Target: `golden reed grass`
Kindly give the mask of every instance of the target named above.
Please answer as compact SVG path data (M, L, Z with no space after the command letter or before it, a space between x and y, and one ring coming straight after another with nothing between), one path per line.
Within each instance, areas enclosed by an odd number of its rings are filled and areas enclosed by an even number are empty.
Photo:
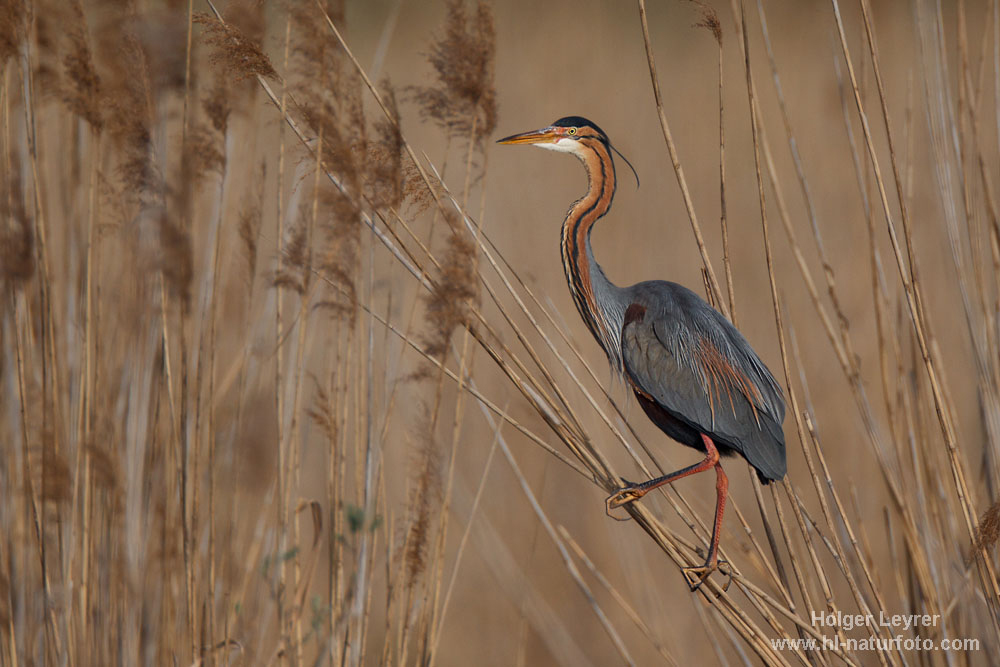
M0 0L0 371L0 489L0 664L978 664L1000 650L1000 585L996 576L1000 480L1000 225L996 183L1000 160L1000 8L993 2L872 7L869 1L684 3L608 7L552 2L525 11L457 0L426 6L312 0L163 3ZM604 518L601 501L621 480L679 468L680 454L630 406L574 316L560 275L553 232L571 195L539 155L499 154L490 143L497 130L603 109L602 123L649 174L638 196L625 192L594 243L622 273L704 282L707 297L740 325L782 377L788 403L789 478L766 489L735 474L723 545L732 573L689 593L678 570L704 558L710 495L692 481L628 507L629 524ZM933 623L899 625L883 619L926 617ZM795 35L827 36L820 48Z

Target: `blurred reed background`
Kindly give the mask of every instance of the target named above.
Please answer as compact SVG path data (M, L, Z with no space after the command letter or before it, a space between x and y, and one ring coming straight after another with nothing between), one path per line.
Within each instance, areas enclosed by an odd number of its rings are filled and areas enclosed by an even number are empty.
M996 2L651 2L647 44L636 4L588 0L533 2L220 2L72 0L1 0L0 5L0 282L0 444L0 659L4 665L193 664L988 664L1000 648L997 485L1000 480L1000 223L1000 13ZM561 155L494 146L494 139L574 114L597 121L639 171L638 190L621 163L616 207L594 232L595 252L617 284L662 277L689 285L727 310L787 390L788 482L757 490L742 461L730 463L731 501L721 545L733 571L690 593L678 566L701 563L714 500L710 480L697 477L631 507L631 523L606 518L602 500L619 482L685 466L695 458L649 425L575 314L559 261L558 230L566 207L585 190L581 168ZM773 640L896 636L978 641L951 652L848 647L822 652L777 646ZM821 627L811 614L941 614L929 628ZM683 198L664 133L671 137L690 198ZM654 98L647 47L654 60L663 103Z

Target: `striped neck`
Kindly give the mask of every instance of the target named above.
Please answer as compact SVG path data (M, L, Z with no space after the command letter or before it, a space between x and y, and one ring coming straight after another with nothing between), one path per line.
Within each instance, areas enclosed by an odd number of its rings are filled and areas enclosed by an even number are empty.
M597 138L587 138L579 140L579 149L574 152L584 164L588 177L589 191L571 206L562 227L561 244L563 264L569 286L579 313L615 368L620 371L622 367L620 340L621 314L604 310L601 303L611 303L609 291L618 289L605 276L601 268L594 258L590 241L590 234L595 223L610 210L616 187L615 167L607 146Z

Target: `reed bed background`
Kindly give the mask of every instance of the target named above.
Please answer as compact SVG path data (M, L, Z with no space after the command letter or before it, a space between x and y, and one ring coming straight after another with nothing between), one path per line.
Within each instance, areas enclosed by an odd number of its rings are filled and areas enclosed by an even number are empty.
M4 0L0 3L0 314L0 489L0 660L4 665L189 664L989 664L1000 648L997 485L1000 480L1000 9L997 2L645 2L360 3ZM629 508L630 523L606 518L602 500L619 482L682 467L694 458L648 424L575 315L557 256L562 213L585 186L580 168L562 156L493 145L495 137L538 127L569 113L593 118L637 167L640 189L620 163L618 203L593 236L598 257L618 284L663 277L697 288L738 324L786 388L788 480L762 488L736 459L722 545L731 570L690 593L678 567L702 562L714 497L709 480L694 478ZM888 643L812 651L777 640L890 638L969 641L955 650L916 651ZM822 626L813 614L940 614L929 628Z

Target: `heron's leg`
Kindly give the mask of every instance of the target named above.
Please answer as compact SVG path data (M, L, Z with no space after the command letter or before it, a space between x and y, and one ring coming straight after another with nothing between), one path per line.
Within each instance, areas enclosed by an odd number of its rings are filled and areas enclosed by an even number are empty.
M694 474L706 471L717 466L719 459L719 454L712 439L704 434L700 434L706 448L706 457L701 462L661 477L637 484L631 483L606 499L607 512L639 499L654 489ZM724 473L718 467L719 474L725 479Z
M715 518L712 537L709 554L706 565L717 565L718 561L718 549L721 535L722 523L728 492L728 478L723 469L721 463L716 463L715 467L717 476L716 488L717 490L717 502Z
M728 491L728 479L721 465L718 461L715 465L717 477L716 485L717 493L717 501L715 517L708 556L704 565L700 566L684 568L684 573L693 591L697 589L711 573L719 567L718 551L721 534L722 523Z

